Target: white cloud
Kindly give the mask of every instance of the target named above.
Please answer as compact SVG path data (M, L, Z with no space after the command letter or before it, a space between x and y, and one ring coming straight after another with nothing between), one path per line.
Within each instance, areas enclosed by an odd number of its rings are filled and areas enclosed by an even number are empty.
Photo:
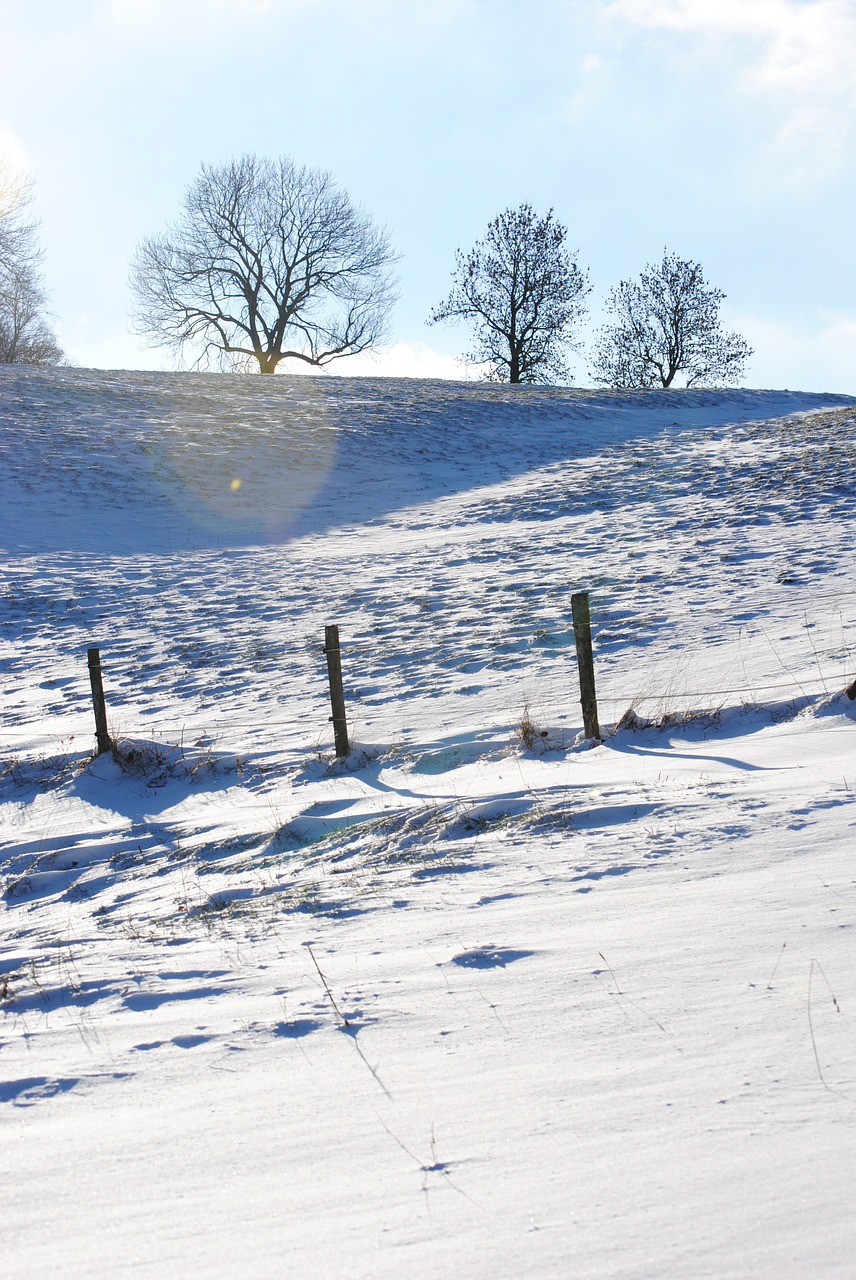
M117 27L126 26L132 27L162 24L165 19L170 18L169 30L171 35L177 19L197 27L206 25L212 18L216 21L225 16L230 15L239 21L265 17L273 13L286 13L297 8L303 8L313 0L183 0L179 7L167 0L136 0L132 6L125 0L101 0L101 14Z
M729 62L740 67L740 84L746 92L769 97L781 113L778 141L794 160L810 151L815 164L838 162L846 142L853 134L856 111L856 77L852 74L856 55L856 9L851 0L610 0L606 12L638 26L701 36L708 40L711 58L721 57L716 38L729 42ZM735 56L735 39L739 46Z
M787 388L793 390L856 394L853 353L856 349L856 315L819 309L799 321L788 323L768 316L729 314L727 324L743 334L754 350L749 372L749 382L756 387Z
M441 353L428 344L419 342L413 343L399 342L390 346L386 351L352 357L336 362L329 367L329 372L346 376L432 378L462 381L479 377L476 366L466 365L458 358ZM288 372L296 371L289 367Z
M7 130L0 128L0 162L4 162L13 172L20 174L29 172L31 166L25 148L18 138Z
M179 367L173 353L147 347L128 333L112 331L91 315L79 315L72 324L58 325L58 334L61 344L74 363L100 368L119 369L169 370ZM384 351L367 353L333 362L323 371L326 376L403 377L465 381L479 379L480 370L421 342L397 342ZM320 371L295 359L281 365L281 372L291 376L317 376Z
M181 0L180 5L171 0L99 0L92 18L91 27L102 38L114 35L123 42L145 42L162 48L166 32L170 46L177 42L216 43L253 24L283 22L297 14L318 7L321 0Z

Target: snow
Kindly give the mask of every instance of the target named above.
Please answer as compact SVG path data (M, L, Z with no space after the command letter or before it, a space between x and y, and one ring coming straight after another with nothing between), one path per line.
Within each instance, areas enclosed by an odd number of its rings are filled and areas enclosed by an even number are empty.
M856 401L845 396L745 390L621 394L384 379L273 378L7 369L0 371L3 710L0 779L2 898L0 1085L3 1275L11 1277L231 1276L850 1277L856 1238L851 1198L856 1165L856 869L856 704L845 693L856 675L852 465ZM570 595L590 590L603 744L582 740ZM339 624L352 754L335 761L322 640L328 622ZM85 651L99 646L115 755L96 756Z

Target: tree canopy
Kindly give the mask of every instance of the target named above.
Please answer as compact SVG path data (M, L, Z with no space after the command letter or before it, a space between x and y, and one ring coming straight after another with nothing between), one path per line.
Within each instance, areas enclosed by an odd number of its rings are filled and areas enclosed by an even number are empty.
M219 166L204 166L185 194L181 216L164 234L143 239L132 260L131 283L136 299L135 326L154 345L166 345L204 365L212 358L231 367L255 363L261 373L273 373L282 360L295 359L316 367L373 348L385 338L388 315L395 297L391 268L394 258L385 232L338 187L329 173L298 165L286 156L274 160L248 155Z
M700 265L665 251L661 264L648 266L635 281L623 281L611 291L606 309L617 321L599 330L592 370L595 380L614 388L670 387L678 375L682 375L686 386L727 385L740 381L752 350L740 334L723 332L718 316L724 293L707 285Z
M466 255L458 250L452 288L446 300L432 311L428 323L463 320L472 324L474 346L465 359L486 366L488 380L524 383L561 381L569 375L565 355L575 327L585 310L584 300L589 290L587 278L565 246L567 232L550 211L540 218L527 202L515 209L507 209L489 224L486 234Z

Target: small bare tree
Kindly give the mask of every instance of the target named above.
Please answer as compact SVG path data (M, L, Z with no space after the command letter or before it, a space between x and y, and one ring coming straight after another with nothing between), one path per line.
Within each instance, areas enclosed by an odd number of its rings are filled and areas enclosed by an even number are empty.
M283 359L297 359L315 367L373 348L383 341L394 292L390 268L394 259L386 234L337 187L329 173L295 165L288 157L273 160L248 155L221 166L205 166L185 194L182 215L164 234L143 239L132 261L131 284L136 299L135 328L154 344L192 353L198 365L214 358L235 368L255 363L260 373L272 374Z
M475 345L466 360L487 366L488 380L521 383L562 381L569 375L564 352L571 343L572 331L585 311L584 300L589 290L586 276L564 246L568 231L549 212L540 218L526 202L514 210L508 209L490 223L486 235L467 255L457 251L452 290L446 300L431 312L428 323L463 319L474 325Z
M39 277L42 254L37 242L37 223L27 216L33 196L33 180L15 174L5 162L0 162L0 363L57 364L63 360L63 353L46 319L46 296Z
M745 364L753 352L740 334L723 332L719 319L719 309L724 293L707 285L700 265L664 251L662 263L648 266L637 281L623 281L612 290L606 308L618 322L600 329L592 369L594 380L615 388L670 387L677 375L682 375L687 387L713 384L732 385L743 377Z

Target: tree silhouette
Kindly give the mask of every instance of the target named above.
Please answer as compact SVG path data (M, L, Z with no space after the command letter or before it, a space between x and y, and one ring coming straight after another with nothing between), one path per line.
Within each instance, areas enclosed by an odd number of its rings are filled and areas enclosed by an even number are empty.
M273 373L283 359L296 359L315 367L370 349L383 340L394 293L390 270L393 257L386 237L325 172L295 165L287 156L274 161L247 155L222 166L205 166L186 192L181 216L163 235L148 237L139 244L132 262L131 283L136 299L135 326L153 344L194 353L196 363L205 363L211 356L233 367L255 362L260 373Z
M458 250L451 292L445 301L432 311L428 323L467 320L474 329L474 347L466 356L467 361L486 365L488 380L521 383L561 381L569 375L564 350L571 344L572 332L585 310L584 301L589 289L586 277L565 247L567 232L550 211L540 218L526 202L513 210L509 208L490 223L485 236L465 255Z
M663 262L642 272L637 281L622 281L611 293L606 309L617 321L600 329L592 369L594 380L614 388L670 387L677 375L683 375L686 387L739 382L752 351L740 334L723 332L719 319L719 309L724 293L707 285L700 265L664 251Z

